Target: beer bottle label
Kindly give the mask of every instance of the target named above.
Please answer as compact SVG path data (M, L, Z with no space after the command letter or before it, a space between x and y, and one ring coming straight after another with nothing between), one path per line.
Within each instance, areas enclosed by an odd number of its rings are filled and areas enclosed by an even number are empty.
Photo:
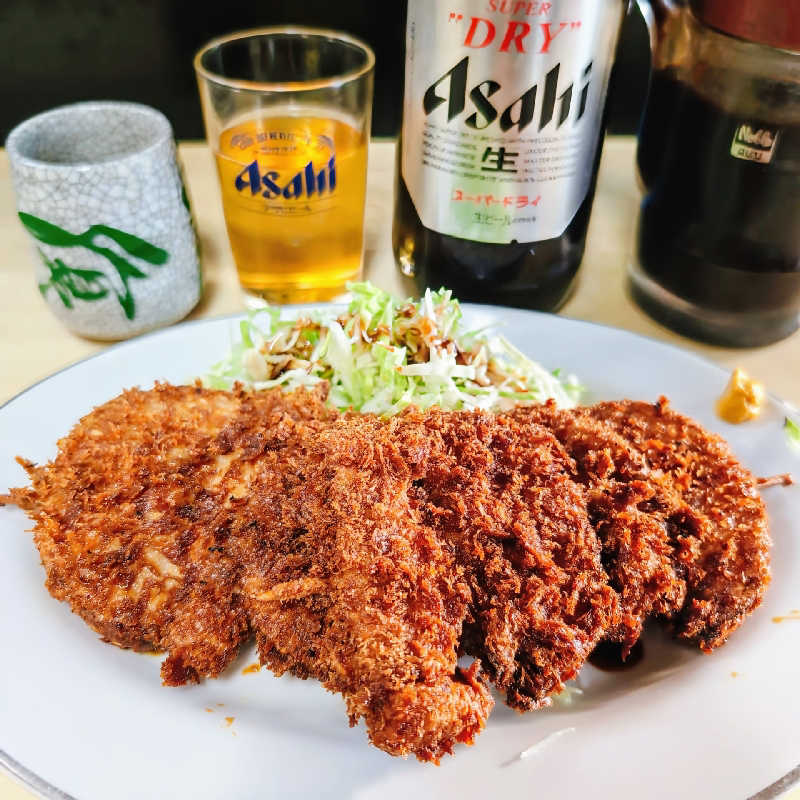
M488 243L533 242L561 236L589 191L601 129L605 96L624 5L617 0L461 0L451 3L427 0L408 0L407 48L401 171L422 224L435 232Z

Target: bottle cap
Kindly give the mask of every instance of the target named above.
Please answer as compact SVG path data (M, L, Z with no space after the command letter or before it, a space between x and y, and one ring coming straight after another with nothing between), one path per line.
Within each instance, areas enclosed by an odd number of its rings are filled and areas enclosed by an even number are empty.
M706 24L723 32L749 41L782 49L800 52L800 0L690 0L691 9L697 18Z

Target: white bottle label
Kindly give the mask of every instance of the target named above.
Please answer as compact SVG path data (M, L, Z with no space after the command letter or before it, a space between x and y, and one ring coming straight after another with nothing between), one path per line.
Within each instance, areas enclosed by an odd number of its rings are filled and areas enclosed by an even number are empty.
M500 243L541 241L562 235L589 191L599 139L608 81L624 6L619 0L555 0L546 3L527 0L408 0L406 75L402 143L402 174L423 226L440 233L481 242Z

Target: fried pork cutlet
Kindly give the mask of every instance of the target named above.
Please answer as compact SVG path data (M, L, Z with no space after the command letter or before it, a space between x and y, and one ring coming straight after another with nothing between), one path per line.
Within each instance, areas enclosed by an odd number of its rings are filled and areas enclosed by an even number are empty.
M692 513L671 519L673 537L678 536L678 549L687 587L687 598L672 621L677 636L695 642L706 652L725 643L728 637L761 602L769 580L769 549L771 545L765 508L754 477L735 457L723 439L703 429L699 424L669 408L665 398L654 404L630 401L602 403L591 408L589 413L623 435L642 452L651 471L661 473Z
M398 428L368 416L338 421L307 441L307 454L297 471L285 471L279 485L268 471L257 474L231 521L231 539L243 568L242 591L263 663L279 676L286 671L303 678L315 677L329 690L343 694L352 725L364 718L371 742L393 755L415 754L420 760L436 760L459 742L470 742L482 728L494 702L476 664L464 672L457 665L462 626L470 599L470 585L450 546L413 511L409 495L415 475L402 441L389 431Z
M617 599L609 587L600 560L600 544L587 518L585 494L572 479L574 464L553 436L542 427L521 424L507 416L473 412L444 412L435 408L423 415L407 414L390 435L403 437L410 457L423 452L412 488L415 510L453 549L469 580L472 597L462 643L464 651L479 658L488 675L512 707L525 711L546 703L549 695L563 688L564 681L574 678L590 652L617 618Z
M390 753L434 761L480 731L492 707L487 678L519 709L536 708L574 676L598 641L608 637L632 646L650 615L670 619L678 635L709 649L720 644L760 600L768 578L766 521L754 481L721 440L660 404L616 403L564 412L547 405L501 414L410 410L389 420L361 414L341 417L324 405L324 392L225 392L161 385L150 391L129 391L87 415L59 445L58 457L42 468L26 462L33 486L11 491L10 499L31 514L49 588L114 645L169 651L161 675L172 686L219 674L234 657L242 640L255 632L261 661L275 672L315 678L344 697L352 725L363 719L372 743ZM457 665L463 653L478 659L468 670Z
M319 678L327 688L344 694L353 723L363 716L373 743L393 754L413 752L422 759L436 759L458 741L469 741L482 724L492 704L473 667L466 675L455 666L461 650L479 658L484 670L514 708L527 709L541 704L575 674L615 617L616 599L600 563L600 546L587 517L583 492L570 478L572 463L551 433L489 413L412 411L388 420L359 415L338 421L316 435L306 467L277 493L256 479L231 539L247 549L238 559L246 565L243 583L262 661L275 671Z
M738 463L722 440L704 431L699 425L667 409L665 401L655 405L640 403L608 403L566 411L548 405L514 410L515 418L550 428L577 462L579 480L587 486L589 512L603 545L603 560L611 585L620 593L622 614L619 626L608 631L608 638L623 642L627 651L636 642L648 617L655 615L669 621L677 636L696 642L705 651L719 645L759 603L768 581L768 538L764 508L751 474Z
M593 417L589 408L562 410L549 404L516 409L512 413L515 419L544 426L551 431L575 460L577 467L577 478L586 488L589 515L602 544L602 560L611 586L619 593L621 611L618 623L606 632L606 638L623 643L625 655L640 637L644 624L651 615L670 617L685 601L686 587L682 568L675 547L678 537L670 521L680 512L691 514L667 483L653 482L644 454L611 427Z
M68 603L104 639L121 647L169 651L161 673L166 684L176 685L219 674L234 657L241 641L249 635L248 619L236 592L240 569L226 551L228 531L218 520L233 497L247 491L245 465L250 459L267 458L286 448L297 431L333 415L323 404L324 395L299 392L292 394L211 391L197 387L158 385L151 391L131 390L90 412L60 443L57 457L41 468L25 462L31 481L30 488L11 490L10 500L26 510L35 519L34 537L46 571L46 586L53 596Z

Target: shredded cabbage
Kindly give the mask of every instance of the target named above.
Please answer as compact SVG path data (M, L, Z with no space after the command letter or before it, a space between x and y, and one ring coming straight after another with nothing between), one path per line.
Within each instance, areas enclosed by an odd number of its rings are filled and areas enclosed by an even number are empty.
M352 299L345 313L322 309L298 318L283 319L279 309L268 308L254 312L240 323L239 336L227 358L214 365L202 380L211 388L230 389L237 381L254 389L310 387L326 380L330 385L329 402L337 408L392 416L410 405L425 408L502 410L513 405L539 403L552 398L560 408L575 407L582 390L575 376L561 377L559 370L551 373L521 352L500 334L488 335L485 330L461 331L461 307L450 290L427 291L419 301L399 301L367 282L349 284Z
M551 696L554 707L559 708L569 707L575 704L584 693L584 691L575 680L570 680L565 683L562 691Z
M800 424L789 417L785 418L784 428L789 442L791 446L800 452Z

